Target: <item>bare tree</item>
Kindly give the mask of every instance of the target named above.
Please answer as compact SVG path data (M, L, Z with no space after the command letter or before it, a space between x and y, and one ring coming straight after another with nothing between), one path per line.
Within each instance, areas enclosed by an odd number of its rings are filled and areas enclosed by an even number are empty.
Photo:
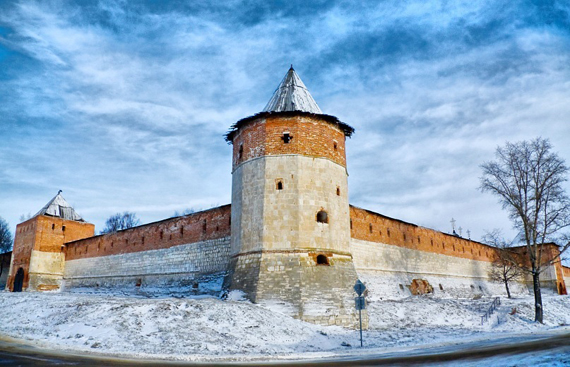
M106 220L106 225L104 229L100 233L102 234L114 232L134 227L140 225L140 221L137 217L135 213L131 212L125 212L123 213L117 213L113 215Z
M483 171L480 189L484 192L490 192L498 196L503 208L507 210L515 228L522 232L526 249L526 259L528 264L523 264L523 269L532 275L535 304L535 321L543 323L543 312L540 282L540 275L547 267L560 260L559 256L544 256L545 243L552 242L564 243L560 248L560 255L569 248L568 236L561 231L570 225L570 201L561 184L565 181L568 170L563 161L556 153L551 152L551 144L547 139L538 138L529 142L506 143L505 147L498 147L496 151L496 161L485 162L481 167Z
M176 217L189 215L194 213L197 211L193 208L187 208L179 212L177 209L174 213L172 217Z
M13 240L12 235L8 223L0 216L0 276L3 271L3 254L8 252L12 250Z
M502 282L505 286L508 298L512 298L509 287L509 283L522 277L522 271L519 266L517 260L517 254L513 252L511 248L514 244L511 242L507 242L502 236L500 230L494 229L493 231L487 232L483 238L483 242L488 244L497 248L497 253L498 257L491 263L491 270L489 274L490 279L497 282Z

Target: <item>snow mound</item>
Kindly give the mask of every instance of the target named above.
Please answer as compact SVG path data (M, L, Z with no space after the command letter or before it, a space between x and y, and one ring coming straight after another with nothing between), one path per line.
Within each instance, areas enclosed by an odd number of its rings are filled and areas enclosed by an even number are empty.
M225 301L214 297L177 298L165 296L158 298L148 298L111 294L43 293L20 293L0 292L0 309L6 322L0 323L0 333L45 348L139 358L166 359L197 361L275 359L290 358L314 358L361 354L358 331L329 326L312 325L287 316L280 308L270 304L266 307L243 301L243 294L231 291ZM502 299L502 305L489 321L481 323L481 317L493 298L469 299L444 299L424 296L393 300L372 300L368 305L370 329L364 332L364 342L368 353L381 353L388 347L406 347L442 343L456 343L462 339L503 336L507 333L531 333L556 329L570 329L570 296L544 296L545 325L533 323L533 298Z

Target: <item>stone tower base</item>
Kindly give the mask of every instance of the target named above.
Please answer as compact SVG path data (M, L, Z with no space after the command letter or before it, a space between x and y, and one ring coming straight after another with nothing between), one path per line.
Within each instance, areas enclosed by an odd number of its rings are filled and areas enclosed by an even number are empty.
M252 302L261 304L293 317L309 322L322 325L336 325L353 328L358 328L358 312L355 308L355 294L353 287L357 279L357 275L350 255L329 252L295 251L265 251L246 254L241 254L233 258L230 266L231 270L225 283L226 289L243 291ZM328 264L317 264L317 256L323 254L327 256ZM368 323L367 313L363 312L363 327L367 327Z

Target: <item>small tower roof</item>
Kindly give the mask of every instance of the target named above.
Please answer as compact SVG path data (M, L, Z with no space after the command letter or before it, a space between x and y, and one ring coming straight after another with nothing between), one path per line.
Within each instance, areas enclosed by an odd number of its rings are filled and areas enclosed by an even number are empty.
M262 112L274 112L297 111L307 112L317 114L322 114L321 110L313 98L304 84L291 65L291 67L283 79L270 100Z
M62 190L59 190L56 196L53 198L37 213L33 216L35 217L39 215L44 215L62 218L62 219L78 221L84 221L70 205L66 201L61 194Z

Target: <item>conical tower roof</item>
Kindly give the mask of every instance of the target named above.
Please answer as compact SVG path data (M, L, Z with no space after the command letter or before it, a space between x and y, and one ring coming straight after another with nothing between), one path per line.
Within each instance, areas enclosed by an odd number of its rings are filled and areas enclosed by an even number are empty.
M263 112L272 112L299 111L317 114L322 114L321 110L292 66L287 73L274 93L271 99L265 107Z
M39 215L44 215L62 218L62 219L78 221L84 221L70 205L66 201L61 194L61 190L60 189L56 196L52 199L37 213L33 216L35 217Z

